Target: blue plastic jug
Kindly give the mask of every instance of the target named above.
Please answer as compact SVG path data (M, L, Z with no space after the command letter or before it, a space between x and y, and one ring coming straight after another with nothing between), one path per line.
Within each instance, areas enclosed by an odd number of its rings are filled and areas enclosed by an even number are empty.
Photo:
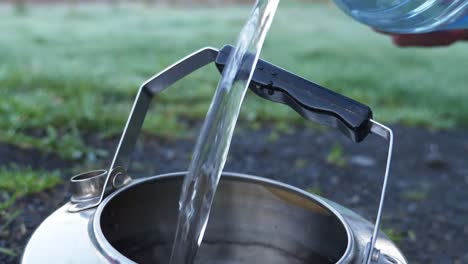
M382 31L400 33L419 33L450 29L468 29L468 0L334 0L341 9L357 20L372 27Z

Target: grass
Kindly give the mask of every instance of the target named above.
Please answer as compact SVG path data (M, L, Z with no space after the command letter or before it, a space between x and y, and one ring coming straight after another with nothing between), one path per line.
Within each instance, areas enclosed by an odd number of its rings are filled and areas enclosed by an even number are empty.
M0 254L2 254L14 257L18 255L12 250L7 248L1 247L0 248Z
M307 164L308 163L307 160L303 159L296 159L294 163L294 168L300 169L304 168Z
M31 194L37 193L53 187L60 183L61 179L57 174L57 172L50 172L35 170L28 168L20 168L16 166L7 167L0 167L0 193L3 197L0 201L0 215L1 217L18 198Z
M329 153L326 158L327 163L338 167L342 167L346 165L347 162L344 156L344 150L342 146L338 143L335 143L331 148Z
M428 195L428 193L424 191L412 190L414 191L407 191L402 193L402 197L410 201L417 202L422 201L426 199Z
M401 242L404 237L404 236L401 232L391 228L384 228L383 231L393 242L397 244L401 243Z
M311 187L305 190L308 192L312 194L320 196L321 194L322 196L322 191L319 187L315 186L316 187Z
M49 172L37 170L33 170L29 168L22 168L12 165L7 167L1 166L0 168L0 238L3 239L8 238L10 233L10 225L22 212L21 204L13 206L18 198L43 191L52 188L61 182L61 178L57 174L57 172ZM13 257L17 256L19 253L12 249L0 246L0 255L5 255Z
M180 58L204 46L219 47L226 43L233 43L248 13L248 7L228 7L208 9L170 9L158 7L147 9L137 6L124 6L118 9L98 5L77 7L72 13L67 7L33 7L20 16L9 6L0 6L0 32L0 141L16 145L56 153L67 159L79 159L101 152L87 145L85 138L91 134L105 137L118 135L123 127L138 87L143 81ZM393 47L388 39L351 20L330 5L291 4L280 7L262 53L263 58L336 91L373 106L376 119L385 122L440 128L449 128L468 125L468 105L463 100L468 97L466 66L468 51L465 43L442 49L401 49ZM204 117L219 76L214 67L208 67L160 95L144 127L144 132L166 136L183 136L190 119L200 119ZM300 117L286 107L267 102L249 93L240 117L254 124L261 122L302 122Z

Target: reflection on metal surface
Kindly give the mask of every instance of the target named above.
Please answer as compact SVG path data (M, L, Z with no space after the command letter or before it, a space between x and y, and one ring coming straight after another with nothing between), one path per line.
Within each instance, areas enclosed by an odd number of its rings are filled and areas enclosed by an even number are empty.
M287 202L292 205L300 207L311 211L316 212L321 214L330 215L331 213L322 206L320 204L314 203L310 203L310 197L309 199L303 196L299 196L298 194L290 192L275 188L271 188L267 187L266 188L279 199L283 201Z

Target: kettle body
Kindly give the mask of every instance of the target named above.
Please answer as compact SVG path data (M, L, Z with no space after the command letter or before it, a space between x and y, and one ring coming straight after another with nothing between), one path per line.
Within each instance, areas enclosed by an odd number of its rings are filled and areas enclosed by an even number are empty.
M225 172L221 178L209 223L195 263L270 263L275 264L338 263L361 264L365 260L368 242L372 234L373 225L352 211L324 198L305 192L297 188L278 182L259 177L236 173ZM67 203L45 220L32 236L24 252L22 260L22 264L47 263L85 263L94 264L117 263L168 263L177 220L177 204L185 171L139 179L112 193L98 207L76 212L69 211L71 204ZM372 264L407 264L406 260L401 252L385 234L381 233L378 238Z

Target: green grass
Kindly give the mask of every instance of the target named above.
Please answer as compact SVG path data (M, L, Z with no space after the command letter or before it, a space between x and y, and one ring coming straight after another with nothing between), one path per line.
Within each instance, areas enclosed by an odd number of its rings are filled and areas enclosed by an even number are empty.
M146 79L182 57L204 46L219 47L226 43L233 43L249 11L247 7L227 7L220 9L170 9L157 7L146 9L136 6L124 6L118 9L102 6L83 6L72 12L66 7L31 7L24 15L17 15L13 8L0 6L0 128L0 140L24 147L30 147L57 153L67 159L79 159L100 151L86 145L85 139L90 133L104 137L118 135L122 129L138 87ZM334 90L370 105L374 110L376 119L386 122L443 128L468 125L468 105L463 100L468 98L467 75L468 45L463 44L441 49L400 49L393 46L388 39L353 21L330 5L285 5L280 7L262 53L263 58ZM144 128L144 132L166 136L183 136L189 119L201 119L206 112L219 76L214 67L208 67L159 96ZM301 118L286 107L264 101L249 93L240 118L252 122L299 122Z
M10 225L22 212L22 204L14 204L19 198L46 190L52 188L62 182L62 181L57 172L50 172L38 170L33 170L29 168L21 168L15 165L11 165L7 167L1 166L0 169L0 238L7 238L8 241L10 230ZM20 253L9 248L0 247L0 255L16 256Z
M315 186L316 187L311 187L305 190L308 192L312 194L318 195L318 196L322 195L322 191L319 187Z
M294 168L301 169L305 167L308 163L307 160L303 159L296 159L294 163Z
M37 193L53 187L60 183L61 179L57 174L57 172L49 172L37 170L33 170L29 168L20 168L16 166L7 167L0 167L0 194L2 197L0 200L0 218L8 208L19 198L31 194Z
M401 242L404 237L404 236L401 232L391 228L384 228L383 231L393 242L397 244L401 243Z
M0 254L2 254L14 257L18 255L12 250L7 248L1 247L0 248Z
M344 156L344 150L342 146L338 143L335 143L331 148L329 153L326 158L327 163L338 167L342 167L346 165L347 162Z
M17 194L17 196L23 196L29 194L36 193L52 187L61 182L60 178L56 172L49 172L43 171L33 170L29 168L19 168L15 166L11 168L0 167L0 190L5 191L13 192Z
M406 191L401 194L403 198L410 201L417 202L425 200L427 198L428 194L426 191L417 190L413 190L411 191Z

